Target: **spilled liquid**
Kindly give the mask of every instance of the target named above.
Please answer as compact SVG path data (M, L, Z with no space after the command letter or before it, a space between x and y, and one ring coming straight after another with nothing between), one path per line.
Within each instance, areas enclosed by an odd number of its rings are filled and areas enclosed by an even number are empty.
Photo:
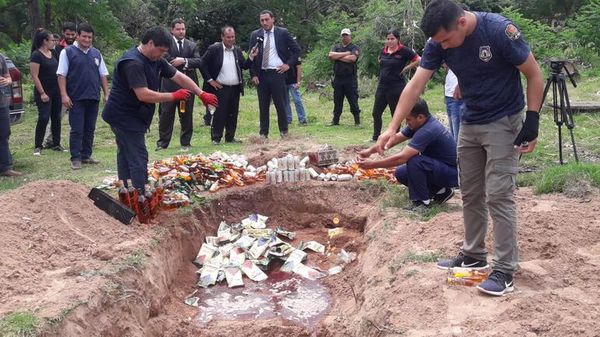
M262 282L255 282L244 277L245 287L228 288L226 284L221 284L205 289L200 289L196 295L200 298L198 302L199 312L195 319L198 324L203 326L214 320L246 320L269 319L279 317L291 321L309 328L313 327L329 310L331 298L327 289L318 280L314 281L303 278L297 275L279 271L279 265L267 273L269 278Z

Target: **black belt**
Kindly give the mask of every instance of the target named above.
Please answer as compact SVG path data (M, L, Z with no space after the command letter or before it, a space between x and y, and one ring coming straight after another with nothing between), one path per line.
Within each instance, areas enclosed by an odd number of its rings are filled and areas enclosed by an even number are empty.
M279 70L277 69L261 69L261 71L266 72L276 72Z
M228 87L226 88L237 87L241 85L239 84L233 85L229 85L221 84L222 87Z

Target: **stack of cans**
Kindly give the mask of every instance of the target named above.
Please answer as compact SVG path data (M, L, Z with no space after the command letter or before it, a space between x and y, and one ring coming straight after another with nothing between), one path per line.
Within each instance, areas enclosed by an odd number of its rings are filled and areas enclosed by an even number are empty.
M274 158L268 161L267 166L268 170L266 176L268 184L274 184L291 182L291 183L311 180L310 179L309 171L306 167L308 160L308 156L300 160L299 157L288 154L289 155L279 158Z

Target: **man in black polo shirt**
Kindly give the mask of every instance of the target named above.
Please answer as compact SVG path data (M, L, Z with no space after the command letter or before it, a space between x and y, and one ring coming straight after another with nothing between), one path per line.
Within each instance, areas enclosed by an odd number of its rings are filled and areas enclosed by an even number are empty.
M155 108L155 103L179 101L188 99L191 91L200 97L204 105L218 105L217 99L215 95L202 91L190 78L178 71L163 58L171 43L171 36L164 28L156 27L148 30L143 36L139 46L128 50L115 64L111 94L105 106L102 117L110 126L116 138L117 150L117 166L119 179L125 181L131 179L133 186L143 194L147 178L147 170L148 154L145 143L145 135L152 121ZM161 76L170 79L183 88L173 92L159 92Z
M343 107L343 100L345 96L349 103L351 112L354 117L355 126L360 127L360 109L358 105L358 95L357 72L356 63L360 54L360 48L352 43L351 32L349 28L345 28L341 31L342 43L334 45L328 55L329 59L334 62L334 79L332 84L334 89L334 103L333 118L330 125L339 125L339 121Z

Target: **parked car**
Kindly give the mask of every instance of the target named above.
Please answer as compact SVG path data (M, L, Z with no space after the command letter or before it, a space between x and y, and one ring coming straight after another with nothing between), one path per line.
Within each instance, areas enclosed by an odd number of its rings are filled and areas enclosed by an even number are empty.
M10 118L10 125L20 123L24 114L23 101L22 74L19 70L10 59L6 58L7 65L12 81L12 90L11 101L9 106Z

